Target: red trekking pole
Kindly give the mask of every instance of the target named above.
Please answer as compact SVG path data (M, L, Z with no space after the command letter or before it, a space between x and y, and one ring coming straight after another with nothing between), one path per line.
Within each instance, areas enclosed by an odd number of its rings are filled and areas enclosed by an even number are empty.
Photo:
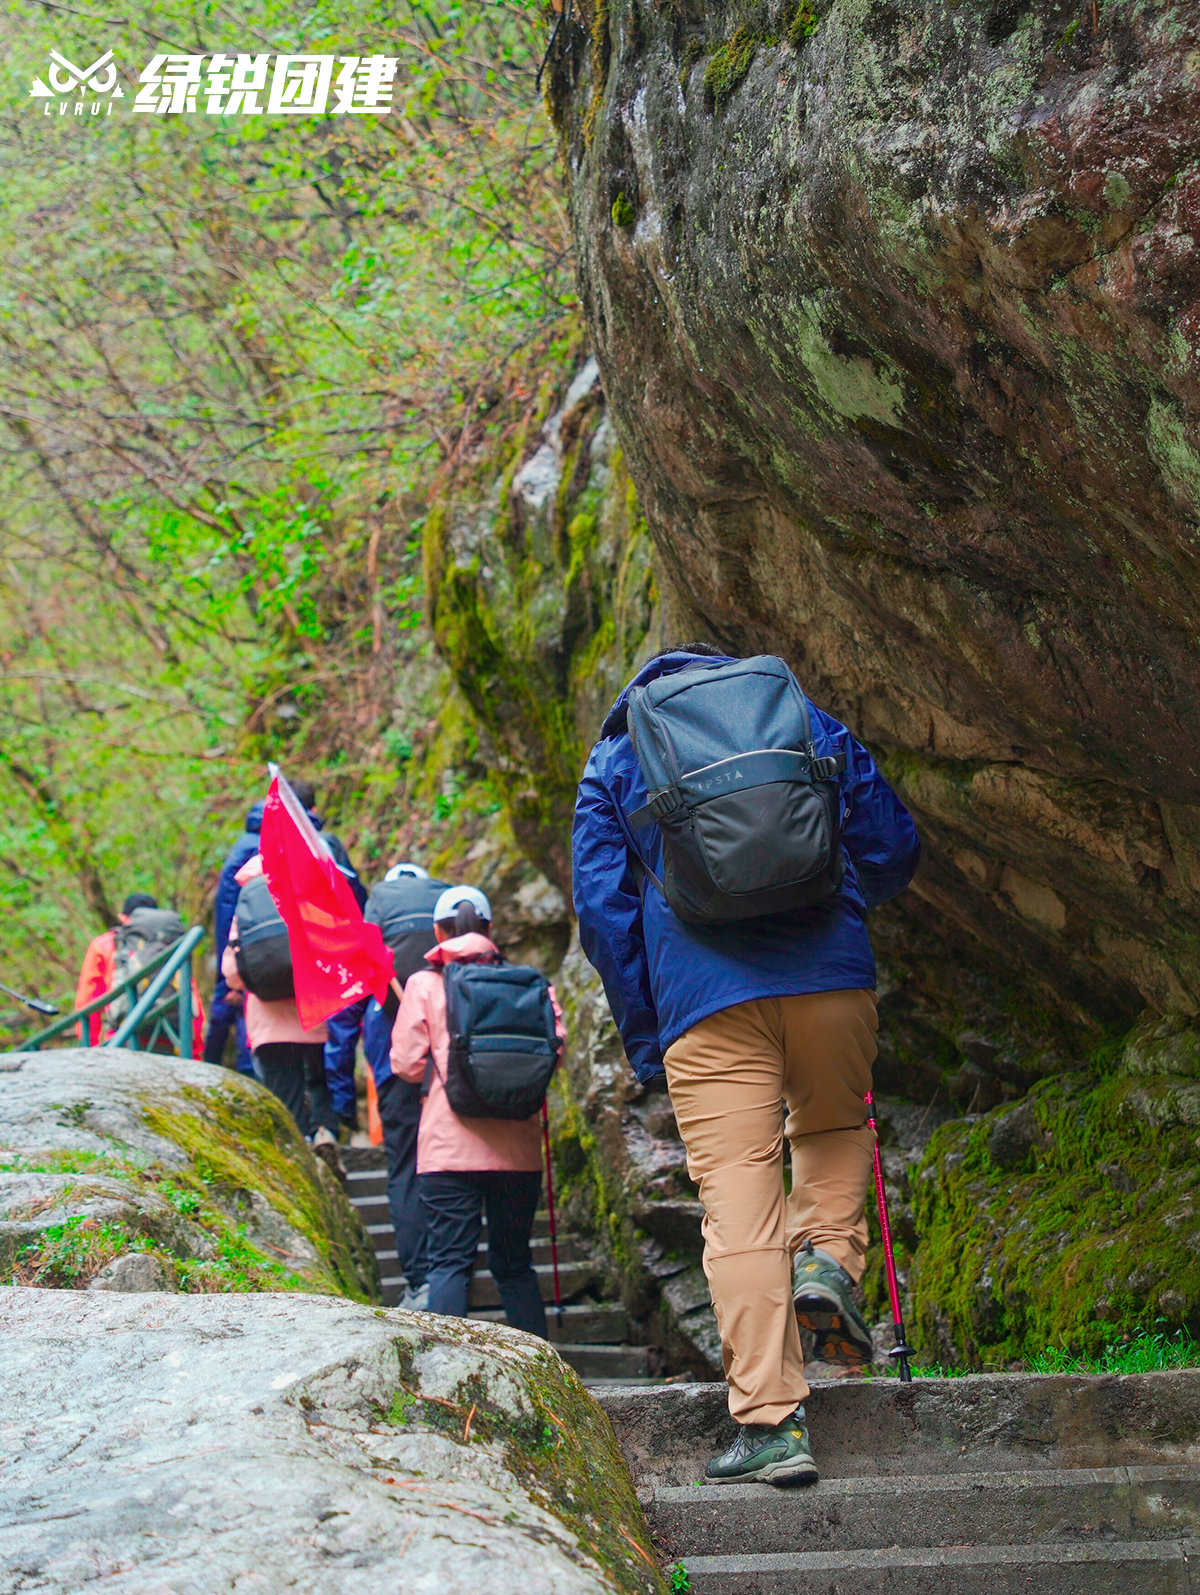
M906 1344L888 1212L873 1095L869 1090L865 1096L868 1123L875 1133L873 1152L874 1180L885 1259L892 1314L895 1345L887 1354L898 1363L900 1381L911 1382L912 1377L908 1360L914 1351Z
M551 1162L551 1151L547 1104L543 1102L541 1113L542 1117L547 1189L547 1198L555 1306L560 1330L562 1325L562 1309L556 1238L556 1225Z

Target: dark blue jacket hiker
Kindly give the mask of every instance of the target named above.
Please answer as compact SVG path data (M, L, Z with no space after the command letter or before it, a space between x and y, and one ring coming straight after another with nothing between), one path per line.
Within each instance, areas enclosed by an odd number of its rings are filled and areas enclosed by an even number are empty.
M704 1207L705 1265L721 1335L733 1417L744 1427L735 1446L710 1466L710 1478L815 1478L800 1405L807 1393L801 1335L810 1354L856 1366L871 1359L871 1339L852 1298L867 1244L865 1208L874 1145L863 1102L876 1052L875 968L866 914L907 887L920 857L914 822L850 730L807 699L783 661L767 656L741 661L696 643L660 655L642 668L609 711L580 783L573 832L574 897L583 948L601 977L631 1065L643 1083L664 1073ZM793 1189L785 1199L782 1176L783 1135L790 1143Z

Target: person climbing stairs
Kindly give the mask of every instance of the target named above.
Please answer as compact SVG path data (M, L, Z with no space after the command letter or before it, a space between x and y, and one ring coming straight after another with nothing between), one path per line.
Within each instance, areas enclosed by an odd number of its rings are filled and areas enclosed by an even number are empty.
M531 1245L535 1271L547 1310L549 1339L561 1356L590 1385L625 1384L650 1377L649 1348L630 1344L628 1313L620 1303L595 1299L593 1292L599 1283L600 1269L581 1238L558 1231L559 1280L563 1304L561 1325L553 1305L554 1294L547 1215L542 1211L536 1218ZM386 1192L386 1157L381 1147L341 1149L347 1172L347 1196L358 1213L375 1250L386 1306L398 1306L404 1285L397 1258ZM469 1316L482 1321L505 1323L496 1286L487 1267L486 1222L469 1299Z

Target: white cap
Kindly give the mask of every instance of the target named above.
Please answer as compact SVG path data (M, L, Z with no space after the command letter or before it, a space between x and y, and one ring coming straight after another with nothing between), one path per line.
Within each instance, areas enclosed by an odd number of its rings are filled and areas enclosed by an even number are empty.
M479 916L490 923L492 919L492 912L490 904L484 893L477 888L469 886L456 886L445 889L436 901L433 912L434 924L453 918L457 907L464 902L470 904Z
M411 862L400 862L389 868L385 875L384 881L391 882L403 877L410 877L418 879L430 879L429 872L419 865Z

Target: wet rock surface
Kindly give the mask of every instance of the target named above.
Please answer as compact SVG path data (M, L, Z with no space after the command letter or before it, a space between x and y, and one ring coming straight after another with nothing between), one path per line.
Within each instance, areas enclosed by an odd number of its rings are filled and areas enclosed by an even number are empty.
M378 1270L364 1229L327 1167L312 1155L282 1104L257 1082L202 1062L123 1050L75 1048L4 1056L0 1079L0 1279L12 1283L123 1291L169 1288L191 1292L272 1289L316 1290L378 1301ZM163 1284L131 1283L153 1276Z
M659 1595L665 1586L650 1561L644 1523L606 1418L546 1344L509 1329L463 1325L326 1298L270 1294L224 1298L3 1289L0 1293L0 1352L6 1395L0 1480L0 1581L4 1588L73 1592L99 1581L116 1593L317 1590L362 1593L400 1586L423 1595L474 1595L482 1586L501 1595Z
M917 814L927 848L913 907L940 933L998 953L1058 1015L1098 1032L1148 1006L1195 1011L1200 993L1200 795L1196 537L1200 519L1197 357L1200 134L1192 45L1200 20L1195 6L1073 9L1049 3L964 9L932 0L885 4L695 1L669 6L585 0L552 69L551 99L563 128L585 310L613 424L668 579L699 628L740 652L782 652L815 696L883 751L888 773Z

